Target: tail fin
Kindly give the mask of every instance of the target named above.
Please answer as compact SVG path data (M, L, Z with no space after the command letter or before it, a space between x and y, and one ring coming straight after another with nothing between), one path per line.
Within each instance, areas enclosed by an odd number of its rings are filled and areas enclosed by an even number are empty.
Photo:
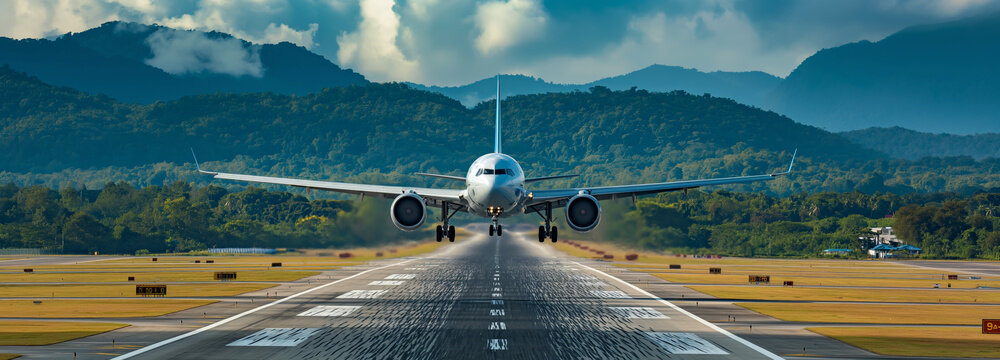
M494 153L502 153L501 142L501 127L500 104L500 76L498 73L497 77L497 86L496 109L495 132L495 140Z

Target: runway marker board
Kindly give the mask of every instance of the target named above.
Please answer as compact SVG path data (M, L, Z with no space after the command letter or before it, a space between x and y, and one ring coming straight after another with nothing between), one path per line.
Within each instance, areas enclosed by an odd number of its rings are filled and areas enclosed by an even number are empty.
M624 317L629 318L652 319L669 319L669 317L658 311L650 307L609 307L610 310Z
M273 346L288 347L295 346L303 342L315 333L321 330L320 328L266 328L228 344L227 346Z
M649 339L671 354L690 355L728 355L729 353L710 342L693 333L681 332L644 332L644 335Z
M386 290L353 290L336 297L339 299L372 299L377 298L388 291Z
M332 317L343 317L348 316L357 310L361 308L361 306L339 306L321 305L301 313L296 316L309 316Z

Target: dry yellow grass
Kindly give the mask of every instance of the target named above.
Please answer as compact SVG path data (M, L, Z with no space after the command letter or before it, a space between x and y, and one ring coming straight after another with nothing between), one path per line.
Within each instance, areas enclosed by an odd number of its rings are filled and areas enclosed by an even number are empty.
M200 300L142 299L144 300L42 300L42 304L36 304L29 300L0 300L0 313L18 317L33 318L106 318L158 316L209 304L216 301Z
M938 284L943 288L947 288L949 283L954 288L975 288L981 286L1000 286L1000 283L980 280L958 280L918 279L871 278L851 277L818 277L782 276L771 273L770 279L771 283L780 285L785 281L793 281L796 286L849 286L884 287L933 288L933 284ZM653 275L668 281L681 283L696 284L730 284L737 285L748 284L748 274L770 274L766 272L751 272L742 274L680 274L650 273Z
M173 282L196 281L214 281L214 272L219 271L237 271L237 281L292 281L321 273L314 271L270 270L242 270L220 268L209 271L166 271L124 272L120 271L110 272L60 273L52 273L40 271L35 273L0 274L0 283L39 282L126 282L129 276L134 276L136 282Z
M848 301L871 302L911 302L934 303L940 302L949 303L963 303L1000 304L1000 291L986 290L947 290L943 289L913 290L892 289L888 290L869 289L832 288L787 287L777 286L706 286L688 286L695 290L718 298L731 299L764 300L811 301Z
M82 322L52 321L6 321L0 321L0 346L21 346L48 345L93 335L129 326L128 324L108 323Z
M923 356L952 358L963 357L974 357L993 358L1000 357L1000 335L981 334L980 328L976 327L890 327L874 326L872 327L819 327L807 329L822 335L831 337L860 348L883 355L902 356Z
M0 286L0 297L24 297L39 298L52 297L56 298L73 297L135 297L135 285L128 284L120 285L8 285ZM278 284L222 282L218 283L190 284L167 284L167 297L192 297L231 296L272 287Z
M403 257L417 255L433 251L444 244L433 241L426 242L416 242L394 246L375 248L325 249L311 249L301 250L298 254L288 255L214 255L210 256L160 255L139 258L115 259L86 263L99 265L150 264L189 265L198 260L204 264L205 260L213 260L215 264L206 264L219 266L240 265L253 265L268 266L273 262L281 262L283 267L296 266L319 266L323 265L340 266L355 265L377 259ZM339 254L345 252L353 254L350 258L340 258ZM156 263L151 261L151 257L157 257ZM380 257L376 256L377 251L384 254Z
M736 303L736 305L773 317L786 321L811 322L886 324L966 325L981 325L981 319L990 317L1000 311L999 306L951 305L912 305L880 304L838 304L834 305L822 303Z
M22 355L19 354L7 353L0 353L0 360L8 360L18 358Z

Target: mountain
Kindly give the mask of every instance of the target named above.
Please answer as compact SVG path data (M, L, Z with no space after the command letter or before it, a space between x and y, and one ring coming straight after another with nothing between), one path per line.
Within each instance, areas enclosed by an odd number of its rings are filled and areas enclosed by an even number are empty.
M176 99L183 96L219 92L270 92L301 95L317 92L323 88L367 83L363 76L347 69L343 69L302 47L287 43L257 45L217 32L183 31L160 26L121 22L108 22L96 28L79 33L69 33L53 40L37 39L16 40L0 37L0 63L29 74L54 85L67 86L93 94L104 94L125 102L147 103Z
M666 92L680 90L695 94L709 93L715 96L730 98L744 104L761 105L765 95L775 88L782 79L763 72L703 72L693 69L674 66L653 65L624 75L606 78L584 84L559 84L547 82L538 78L521 75L501 75L502 93L505 96L559 92L585 91L594 86L603 86L613 90L626 90L633 87L650 91ZM408 84L415 88L439 93L457 100L469 107L496 97L496 80L491 77L465 85L448 87Z
M195 95L147 105L126 103L48 84L7 67L0 67L0 152L7 154L0 162L0 182L99 187L110 181L128 181L138 185L163 184L178 180L205 184L211 180L192 171L189 147L196 149L205 168L228 172L387 184L455 186L453 182L409 175L418 171L461 175L475 158L491 150L494 113L492 101L469 108L441 94L412 89L404 84L367 84L325 89L302 97L265 93ZM586 91L510 96L503 102L505 151L519 160L528 175L581 174L579 178L551 181L544 186L606 185L756 174L777 171L787 162L793 148L800 150L795 173L772 182L729 187L739 190L767 190L780 194L825 190L836 191L896 192L953 190L968 193L982 188L1000 187L1000 173L990 170L1000 166L1000 160L975 161L970 158L933 158L916 161L895 160L816 127L799 124L784 116L726 99L677 91L662 93L634 89L615 91L597 85Z
M1000 134L994 133L969 135L937 134L919 132L899 127L890 128L871 128L840 133L846 139L859 145L885 153L896 158L914 160L926 157L968 156L978 159L991 158L1000 158Z
M924 132L942 132L964 134L1000 131L1000 68L995 63L1000 54L1000 12L940 24L910 27L876 42L863 41L820 51L803 61L769 96L766 107L802 122L835 131L898 126Z

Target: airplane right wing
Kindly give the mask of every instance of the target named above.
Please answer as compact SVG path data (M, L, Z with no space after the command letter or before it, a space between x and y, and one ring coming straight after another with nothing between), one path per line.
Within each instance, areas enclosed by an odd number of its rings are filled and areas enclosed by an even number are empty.
M642 195L673 191L686 190L703 186L746 183L761 181L768 181L787 174L791 172L797 150L796 150L789 165L787 171L769 174L721 178L641 184L561 189L531 191L531 199L526 206L530 208L535 205L550 203L554 207L564 206L569 199L581 193L590 195L599 200L633 197Z

